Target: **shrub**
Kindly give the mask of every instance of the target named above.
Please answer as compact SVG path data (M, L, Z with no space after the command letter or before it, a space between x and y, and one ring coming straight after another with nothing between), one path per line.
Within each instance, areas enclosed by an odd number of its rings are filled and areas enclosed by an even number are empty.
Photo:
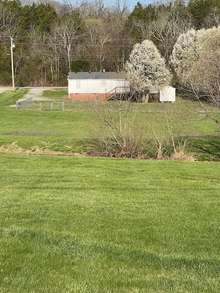
M175 126L176 114L171 112L160 113L157 119L163 120L163 124L158 125L156 121L152 121L149 119L143 120L142 118L146 117L139 112L136 106L138 104L127 101L121 101L117 101L102 103L97 102L95 109L97 116L100 120L99 126L96 130L96 139L92 141L92 150L89 155L94 155L114 157L118 157L150 159L166 159L170 158L175 159L183 159L187 157L186 152L186 139L177 137L180 132Z
M140 122L137 118L137 116L134 108L134 104L129 101L120 101L108 102L103 104L97 103L95 111L100 121L101 129L99 129L97 134L98 138L95 142L95 149L108 156L119 157L127 157L131 158L144 156L144 131L142 126L141 128Z

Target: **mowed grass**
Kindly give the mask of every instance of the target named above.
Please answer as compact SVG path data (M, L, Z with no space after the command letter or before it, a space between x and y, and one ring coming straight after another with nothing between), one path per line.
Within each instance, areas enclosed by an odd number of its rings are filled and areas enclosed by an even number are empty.
M43 96L47 98L55 99L56 101L56 99L60 100L67 99L68 97L68 90L64 88L59 88L61 89L50 90L46 90L43 92Z
M121 160L86 158L38 157L0 155L0 167L0 292L92 292L96 293L113 292L220 292L220 163Z
M14 104L15 104L16 100L23 97L26 91L20 90L15 92L7 92L1 95L0 96L0 145L9 144L15 142L20 146L28 149L34 146L44 147L46 146L54 150L64 150L83 151L85 147L84 142L92 138L92 130L95 129L97 124L96 119L96 114L88 109L84 111L39 111L39 109L16 110L14 107L9 107Z
M63 89L55 91L45 91L43 95L57 101L65 101L65 105L66 111L39 111L39 107L30 109L18 110L11 106L20 98L24 95L26 91L20 90L13 92L7 92L0 95L0 145L5 145L15 143L21 147L27 149L35 147L45 148L58 151L85 152L91 150L94 146L92 144L97 137L102 134L100 127L103 123L98 116L94 104L88 103L70 102L65 96L66 90ZM210 136L206 142L208 146L212 136L219 135L219 126L212 120L208 119L197 102L187 101L179 98L175 104L134 104L133 107L137 117L137 128L144 129L147 140L152 134L152 128L157 136L167 136L168 132L167 127L167 118L175 135L193 138ZM219 115L219 111L212 107L207 108L215 113L213 115ZM215 157L215 154L209 154L204 158ZM219 143L218 137L217 140L217 148ZM204 152L207 152L207 145L206 148ZM114 107L117 108L117 102ZM204 144L202 139L202 146ZM216 146L210 148L214 149Z

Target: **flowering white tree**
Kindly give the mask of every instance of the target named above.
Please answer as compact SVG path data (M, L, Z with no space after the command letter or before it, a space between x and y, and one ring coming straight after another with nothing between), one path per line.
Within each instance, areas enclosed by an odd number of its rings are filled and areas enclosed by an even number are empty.
M220 27L214 27L214 28L206 30L204 37L201 41L200 44L199 58L192 66L190 77L189 81L188 81L197 97L199 97L202 95L213 104L220 106Z
M217 35L220 29L220 27L212 27L214 28L197 30L192 29L185 33L180 35L175 45L174 46L170 61L171 61L171 65L175 73L178 80L181 84L185 84L189 82L191 78L191 75L194 64L200 59L201 55L204 51L203 44L211 39L216 38L217 42Z
M202 29L197 31L193 29L181 35L178 39L173 49L171 57L171 64L175 72L178 81L181 85L185 86L194 92L201 93L207 96L211 96L213 100L218 97L219 101L220 87L219 75L220 69L219 57L220 51L220 27L215 27L208 29Z
M185 84L187 83L190 77L192 67L195 62L198 61L200 55L202 39L203 41L207 32L207 30L203 29L197 31L193 29L192 29L187 32L180 35L175 45L174 46L170 61L171 61L171 65L176 75L178 82L184 85Z
M169 71L166 67L165 60L161 57L160 53L152 41L148 40L144 40L141 44L136 44L133 49L130 56L128 61L125 67L127 74L129 80L134 88L138 91L149 91L151 87L158 88L162 85L168 85L170 82L172 77Z

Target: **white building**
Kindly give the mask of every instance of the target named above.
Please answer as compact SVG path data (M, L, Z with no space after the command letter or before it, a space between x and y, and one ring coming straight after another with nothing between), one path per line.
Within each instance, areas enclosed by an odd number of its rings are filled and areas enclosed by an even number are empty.
M68 93L70 98L74 100L84 101L95 100L107 100L118 94L130 93L130 84L126 77L125 73L107 72L80 72L78 73L70 73L68 77ZM170 86L165 86L158 89L151 89L150 93L153 97L152 101L169 102L175 102L176 98L176 89Z
M77 73L70 73L68 77L68 89L69 97L75 100L85 101L92 100L100 99L101 100L105 100L111 98L114 94L127 93L130 91L130 85L126 78L124 73L108 72L91 72L93 73L85 72L81 72Z

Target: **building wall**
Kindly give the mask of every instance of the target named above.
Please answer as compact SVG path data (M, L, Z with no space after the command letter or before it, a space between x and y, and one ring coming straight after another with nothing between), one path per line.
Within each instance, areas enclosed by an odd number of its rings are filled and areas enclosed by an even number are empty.
M73 79L69 80L68 81L68 88L69 96L74 99L79 100L85 100L106 99L112 95L115 91L118 93L122 93L130 91L129 90L129 82L125 80L103 79L87 79L89 80L84 79L80 80L81 79L71 80Z
M73 93L69 95L69 98L73 99L71 100L82 101L97 101L95 100L103 101L108 99L109 97L110 99L110 95L105 94L89 93L84 94L86 93Z
M173 87L169 86L165 86L160 89L160 102L175 102L176 100L176 89Z

